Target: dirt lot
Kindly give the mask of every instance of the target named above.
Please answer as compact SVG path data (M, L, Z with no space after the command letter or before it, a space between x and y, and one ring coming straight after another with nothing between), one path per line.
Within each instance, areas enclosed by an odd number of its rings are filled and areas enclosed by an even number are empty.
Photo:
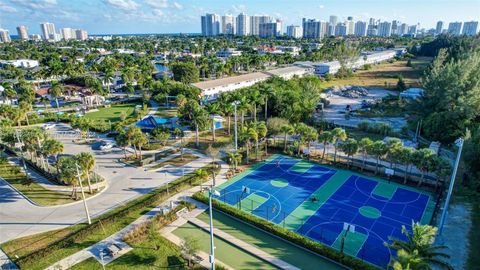
M384 63L372 66L371 70L357 70L354 77L345 79L335 79L331 81L322 83L322 87L327 88L334 86L352 85L374 87L390 89L394 89L398 80L398 75L402 75L408 87L418 87L420 82L420 78L422 75L424 70L428 65L432 59L428 57L419 57L411 60L412 67L407 67L407 60L402 60L391 63Z

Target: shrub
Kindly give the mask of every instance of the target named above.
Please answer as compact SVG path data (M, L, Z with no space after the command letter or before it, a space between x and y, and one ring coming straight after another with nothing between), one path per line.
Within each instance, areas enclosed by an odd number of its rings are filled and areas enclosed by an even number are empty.
M332 248L309 239L299 234L284 228L268 221L245 212L233 207L214 200L212 202L213 208L253 225L258 228L273 234L280 238L291 242L302 247L312 251L320 255L338 262L352 269L363 269L370 270L379 269L374 266L355 258L345 254L343 254ZM209 199L201 192L197 192L193 196L194 199L207 204Z

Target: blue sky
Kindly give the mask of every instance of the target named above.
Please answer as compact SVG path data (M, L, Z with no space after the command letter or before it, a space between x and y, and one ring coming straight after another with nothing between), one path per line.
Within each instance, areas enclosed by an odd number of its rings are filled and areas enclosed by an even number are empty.
M295 24L301 24L301 17L314 18L328 20L329 15L336 15L342 18L353 15L355 20L359 19L366 20L371 17L383 20L391 20L396 19L409 24L420 23L421 27L432 28L439 19L447 22L456 21L480 20L480 0L315 0L252 0L244 1L222 0L0 0L0 27L9 29L12 34L16 34L15 26L20 25L26 25L29 29L29 33L40 33L39 23L46 21L55 23L57 29L64 27L83 28L92 34L107 33L193 33L200 32L200 15L210 11L219 14L231 13L235 15L243 11L249 15L260 14L266 14L283 19L284 25Z

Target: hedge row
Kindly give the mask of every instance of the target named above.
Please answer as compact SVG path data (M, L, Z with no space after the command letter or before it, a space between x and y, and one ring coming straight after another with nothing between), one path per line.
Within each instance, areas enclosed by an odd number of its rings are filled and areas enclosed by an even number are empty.
M212 207L253 225L258 228L271 233L281 238L289 241L293 243L339 263L350 268L357 270L378 270L379 268L355 258L340 252L330 247L321 244L289 230L263 219L240 210L236 208L214 200L212 200ZM193 198L201 202L208 204L208 198L202 192L198 192L193 195Z
M176 194L193 186L201 184L205 180L192 173L190 173L169 183L167 193L167 186L163 186L157 189L104 214L95 219L92 224L79 228L68 235L44 248L19 258L15 262L22 268L29 265L35 264L59 250L76 245L81 245L85 241L88 236L102 231L104 227L107 227L129 216L131 213L142 210L147 211L158 205L166 199ZM211 164L206 166L208 173L215 169ZM218 168L214 170L220 170Z

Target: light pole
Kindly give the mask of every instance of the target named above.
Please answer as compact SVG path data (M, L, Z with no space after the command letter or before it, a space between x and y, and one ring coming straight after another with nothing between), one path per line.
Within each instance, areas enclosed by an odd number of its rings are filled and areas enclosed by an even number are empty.
M81 176L79 170L79 166L76 162L75 166L76 164L77 175L79 183L81 190L82 197L84 204L84 206L87 218L88 224L91 224L91 219L89 213L89 211L87 205L83 188L82 180L80 176Z
M458 150L456 159L451 177L450 183L447 195L441 217L439 227L439 233L437 234L441 235L445 221L447 215L447 211L449 203L453 190L457 171L460 160L461 154L463 148L464 138L460 138L455 141L456 146L459 148Z
M212 188L210 188L209 191L209 211L210 231L210 246L211 244L210 253L210 258L209 258L211 265L211 269L214 270L215 270L215 263L214 248L215 250L214 241L213 224L212 203L212 199L213 195L221 196L220 195L220 193Z
M234 129L235 145L235 152L236 152L238 148L237 139L237 105L241 104L240 103L239 101L235 101L231 104L234 106Z

